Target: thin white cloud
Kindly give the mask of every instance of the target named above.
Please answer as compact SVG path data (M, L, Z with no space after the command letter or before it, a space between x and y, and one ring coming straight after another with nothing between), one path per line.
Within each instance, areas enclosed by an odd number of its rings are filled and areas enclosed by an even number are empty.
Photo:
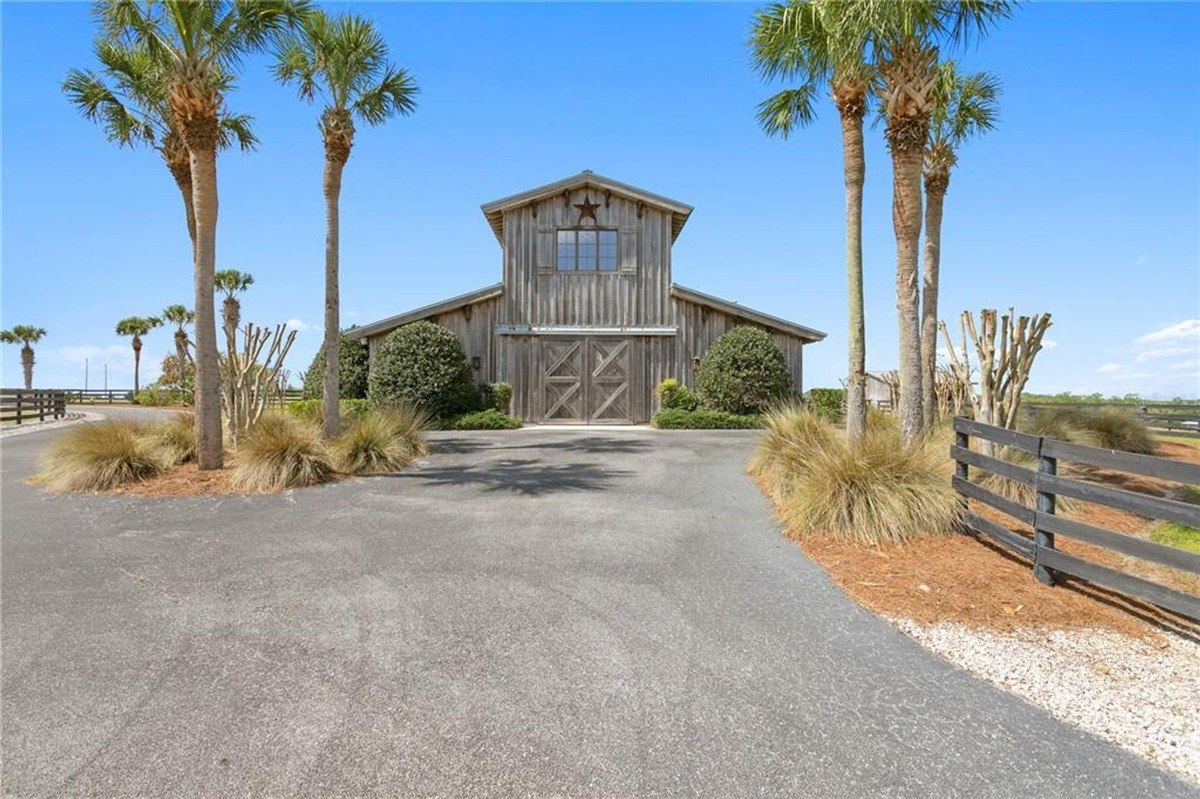
M1135 344L1142 346L1167 342L1190 341L1194 342L1196 346L1200 346L1200 318L1192 318L1162 327L1155 331L1140 336L1135 340Z
M1056 349L1059 345L1057 341L1049 340L1043 340L1042 345L1043 350L1051 350Z
M297 318L291 318L286 321L285 326L289 329L295 330L301 332L311 329L312 326Z
M1119 372L1123 369L1122 365L1115 363L1106 363L1097 369L1097 374L1113 374Z

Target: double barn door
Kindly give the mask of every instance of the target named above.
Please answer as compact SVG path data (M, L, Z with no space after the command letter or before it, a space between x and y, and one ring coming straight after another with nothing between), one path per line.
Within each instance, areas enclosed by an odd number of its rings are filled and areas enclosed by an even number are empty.
M596 337L592 338L542 338L542 378L543 422L602 423L629 423L633 421L631 355L631 343L629 339Z

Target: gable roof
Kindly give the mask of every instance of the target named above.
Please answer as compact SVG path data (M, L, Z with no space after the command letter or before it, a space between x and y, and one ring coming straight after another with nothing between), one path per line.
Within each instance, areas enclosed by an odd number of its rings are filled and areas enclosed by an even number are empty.
M826 337L826 333L740 305L735 302L729 301L672 283L671 288L671 295L679 299L715 309L732 316L740 317L765 327L798 337L808 342L821 341Z
M568 191L587 187L610 191L667 211L672 214L672 240L676 239L693 210L692 206L597 174L588 169L573 176L484 204L481 209L493 230L497 240L503 243L503 218L504 212Z
M366 325L351 328L345 331L346 338L355 340L389 331L400 326L461 308L465 306L496 298L503 294L503 284L495 284L409 311Z

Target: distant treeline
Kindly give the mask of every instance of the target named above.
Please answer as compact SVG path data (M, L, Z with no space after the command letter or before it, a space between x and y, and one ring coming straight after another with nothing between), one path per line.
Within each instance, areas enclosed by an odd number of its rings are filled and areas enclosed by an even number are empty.
M1061 403L1106 405L1119 404L1139 405L1188 404L1199 403L1200 399L1176 397L1169 400L1146 398L1134 393L1127 394L1120 396L1114 395L1106 396L1098 392L1090 394L1080 394L1069 392L1063 392L1055 394L1038 394L1025 392L1022 396L1022 402L1041 403Z

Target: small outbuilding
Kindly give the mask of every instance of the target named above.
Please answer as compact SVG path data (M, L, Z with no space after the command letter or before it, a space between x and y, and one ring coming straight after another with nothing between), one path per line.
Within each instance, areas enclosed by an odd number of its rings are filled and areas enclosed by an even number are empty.
M804 345L824 339L823 332L673 283L671 249L693 210L689 205L586 171L577 175L482 205L482 210L502 249L502 282L347 331L350 338L365 339L372 359L385 335L402 325L426 319L458 334L480 382L505 381L513 386L513 414L526 421L544 423L635 423L647 421L657 406L654 389L661 380L672 377L691 385L694 369L712 342L735 325L750 324L768 331L786 358L795 392L802 391Z

